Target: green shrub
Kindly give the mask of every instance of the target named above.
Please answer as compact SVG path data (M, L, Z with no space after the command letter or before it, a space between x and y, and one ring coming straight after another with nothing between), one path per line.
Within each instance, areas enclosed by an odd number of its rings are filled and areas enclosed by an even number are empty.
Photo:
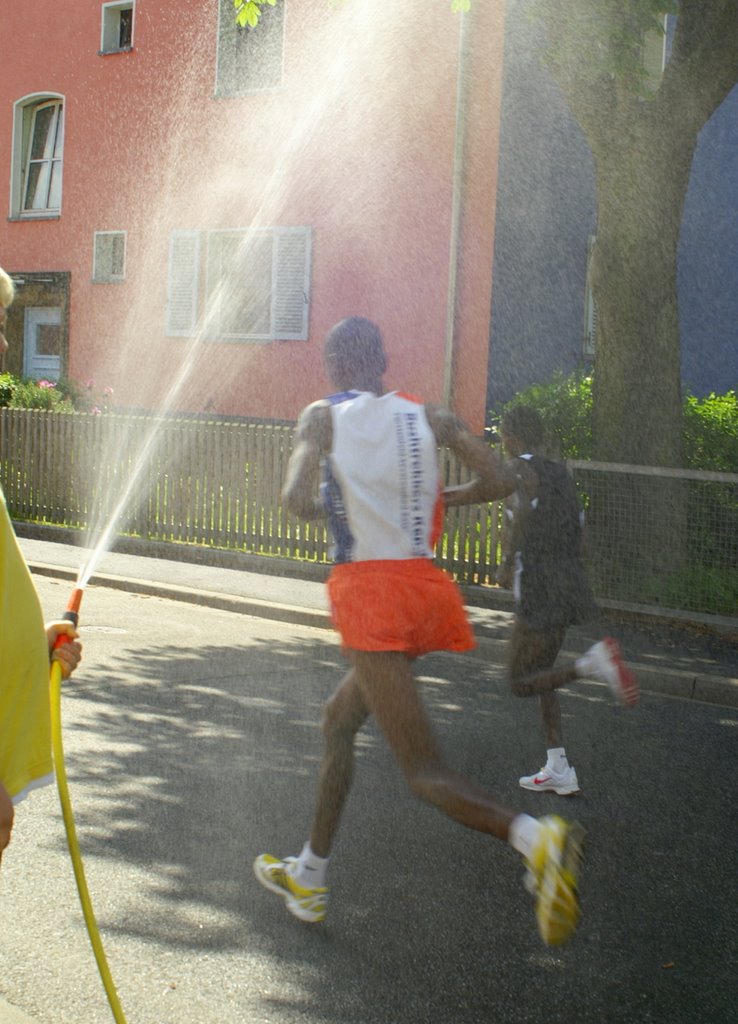
M18 377L9 373L2 373L0 377L0 406L19 409L40 409L50 411L91 411L95 404L90 387L84 388L69 378L62 378L55 382ZM106 396L108 391L112 394L112 389L106 389Z
M734 570L698 565L687 567L672 575L665 583L657 585L658 599L663 606L685 610L694 610L715 614L734 615L738 604L738 579Z
M546 446L553 455L566 459L580 459L587 460L593 458L592 419L592 378L579 370L567 376L558 370L549 381L534 385L517 394L494 418L498 418L515 405L523 404L531 406L539 412L543 420L546 436Z
M592 377L578 370L567 376L558 370L549 381L534 385L519 393L498 412L492 411L492 419L496 420L514 405L527 404L537 409L543 420L546 433L546 446L553 454L565 459L591 460L594 456L592 421ZM738 472L738 394L734 390L721 395L712 394L701 399L691 395L685 397L683 411L685 459L686 467L711 471Z
M734 473L738 472L738 395L734 390L721 395L711 394L702 399L687 394L684 407L684 424L685 454L687 465L694 468Z
M86 406L86 397L82 388L78 383L68 378L60 378L56 383L56 390L59 396L70 403L73 409L77 411L84 411Z
M73 404L64 394L59 392L55 383L43 380L20 379L14 385L8 406L17 409L31 409L51 411L73 411Z
M0 376L0 408L9 406L13 396L17 382L17 379L11 374L3 372Z

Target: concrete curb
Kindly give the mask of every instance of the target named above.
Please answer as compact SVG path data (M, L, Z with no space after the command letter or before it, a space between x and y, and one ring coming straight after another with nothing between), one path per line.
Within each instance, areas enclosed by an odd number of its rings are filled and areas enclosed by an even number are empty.
M220 594L214 591L190 588L182 586L103 574L95 574L90 581L91 586L104 586L128 592L160 597L213 608L319 628L332 629L330 620L326 613L318 609L291 605L237 595ZM77 573L64 568L29 562L31 572L39 575L76 582Z
M165 598L242 614L322 629L332 629L329 617L322 609L272 602L266 600L150 581L96 573L89 582L94 586L103 586L128 592ZM719 674L700 674L656 666L629 659L629 664L637 674L642 691L729 707L738 707L738 678ZM505 665L507 653L506 641L486 635L483 623L474 625L478 647L470 654L496 666ZM31 573L76 582L77 573L69 569L37 563L28 563ZM572 660L578 655L575 651L563 649L562 660Z

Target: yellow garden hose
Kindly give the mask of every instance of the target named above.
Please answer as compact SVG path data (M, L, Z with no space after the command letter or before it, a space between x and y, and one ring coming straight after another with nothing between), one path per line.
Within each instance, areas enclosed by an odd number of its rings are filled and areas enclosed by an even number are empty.
M115 1021L119 1024L127 1024L105 955L90 897L79 847L67 780L63 748L61 720L61 694L62 670L58 660L51 663L50 681L52 745L56 778L69 849L84 918L98 968ZM73 593L72 598L63 617L76 625L82 591L78 587ZM59 636L55 646L68 641L69 637Z

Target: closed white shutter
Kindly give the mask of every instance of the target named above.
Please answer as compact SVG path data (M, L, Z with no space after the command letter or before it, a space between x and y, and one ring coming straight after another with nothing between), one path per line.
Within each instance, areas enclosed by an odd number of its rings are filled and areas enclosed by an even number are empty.
M94 237L93 272L93 282L100 283L119 282L125 280L125 256L126 236L125 232L95 232Z
M194 335L197 327L199 305L200 251L200 233L196 231L173 231L170 237L168 279L168 294L166 316L166 335L186 337Z
M274 340L308 340L310 279L311 231L307 227L274 228L271 328Z

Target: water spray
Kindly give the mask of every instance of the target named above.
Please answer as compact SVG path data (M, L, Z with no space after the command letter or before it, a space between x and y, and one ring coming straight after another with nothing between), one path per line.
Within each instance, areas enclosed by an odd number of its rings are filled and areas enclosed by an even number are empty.
M84 919L101 978L116 1024L126 1024L126 1019L121 1006L104 951L90 897L81 857L67 781L62 739L61 718L61 694L62 670L58 660L52 660L50 674L52 745L56 778L69 849ZM78 624L80 604L84 593L84 585L77 585L72 592L62 619L71 622L76 629ZM55 639L54 650L70 641L69 635L61 634Z

